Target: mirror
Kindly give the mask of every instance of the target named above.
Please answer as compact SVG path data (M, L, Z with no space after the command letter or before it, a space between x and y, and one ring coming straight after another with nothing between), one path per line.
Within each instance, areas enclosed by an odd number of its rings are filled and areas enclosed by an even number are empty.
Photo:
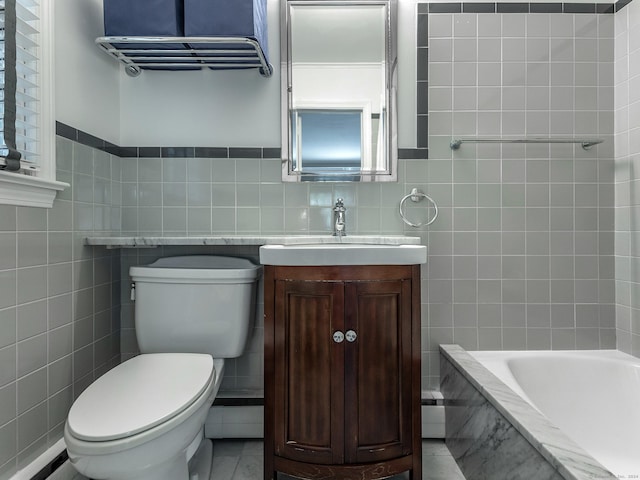
M395 28L397 13L396 0L282 0L281 24L282 142L283 181L352 181L397 181L396 87L397 63Z

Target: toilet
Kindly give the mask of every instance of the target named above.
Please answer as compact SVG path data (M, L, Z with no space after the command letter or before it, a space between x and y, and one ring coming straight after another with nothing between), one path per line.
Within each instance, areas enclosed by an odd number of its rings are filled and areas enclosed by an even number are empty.
M135 318L136 334L141 354L126 361L101 376L80 395L71 407L65 427L64 436L70 461L81 474L96 480L209 480L213 452L211 441L204 438L204 422L223 379L225 358L239 357L244 351L253 323L257 285L262 268L247 259L208 255L193 255L162 258L146 266L131 267L132 294L135 298Z

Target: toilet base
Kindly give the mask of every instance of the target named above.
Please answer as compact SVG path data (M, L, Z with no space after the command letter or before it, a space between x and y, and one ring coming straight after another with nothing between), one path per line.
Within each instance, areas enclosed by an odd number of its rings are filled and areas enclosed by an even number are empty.
M213 445L211 440L204 437L198 449L192 458L189 463L189 480L210 480L210 477L212 468L213 450Z
M211 440L203 438L196 452L188 463L187 462L184 453L178 458L174 458L156 466L153 469L145 470L143 476L135 476L135 480L210 480L212 466L213 448Z
M137 475L131 477L132 480L176 480L189 479L188 465L183 451L179 457L168 460L151 468L145 470Z

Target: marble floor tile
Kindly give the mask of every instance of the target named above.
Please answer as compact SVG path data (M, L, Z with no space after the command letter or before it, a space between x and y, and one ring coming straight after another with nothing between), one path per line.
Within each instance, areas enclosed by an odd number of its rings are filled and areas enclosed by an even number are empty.
M259 440L215 440L214 445L214 466L213 473L211 478L217 480L258 480L262 478L263 458L263 442ZM465 480L455 461L449 452L443 440L423 440L422 446L423 460L423 473L422 480ZM408 473L389 478L388 480L408 480ZM295 480L294 478L281 474L278 480ZM234 471L230 471L234 459L236 463Z
M264 456L264 442L261 440L248 440L244 442L244 446L242 451L242 455L255 455Z
M263 476L263 464L264 446L262 440L215 440L211 480L260 480ZM443 440L423 440L422 446L423 460L423 473L422 480L464 480L464 477L458 468ZM57 480L87 480L76 472L77 476L72 476L71 473L50 477ZM407 480L410 476L406 473L392 477L387 480ZM297 480L292 477L281 474L278 480ZM75 473L73 468L69 466L69 470Z
M241 456L235 471L231 480L256 480L263 477L263 456L253 455L244 455Z
M230 439L232 440L213 440L213 452L214 458L220 456L226 457L231 456L239 457L242 455L245 445L248 441L242 440Z
M238 465L240 458L239 456L220 456L214 454L212 465L212 469L211 478L219 479L224 480L231 480Z
M451 456L449 451L443 440L431 439L426 439L422 441L422 450L423 460L424 462L424 457L436 455Z
M434 456L423 457L423 480L464 480L465 478L451 455L432 455Z
M49 476L47 480L87 480L87 478L76 472L72 465L68 461L60 467Z

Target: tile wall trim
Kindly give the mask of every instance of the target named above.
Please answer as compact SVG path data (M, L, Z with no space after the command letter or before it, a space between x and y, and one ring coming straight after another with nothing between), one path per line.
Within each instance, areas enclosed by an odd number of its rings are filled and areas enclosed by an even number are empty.
M124 158L244 158L267 159L280 158L282 150L278 147L144 147L124 147L116 145L60 122L56 122L56 134L60 136L84 145ZM398 155L399 159L428 159L428 148L398 148Z
M619 1L615 4L615 9L617 13L619 11L626 6L631 3L632 0L617 0Z
M66 138L75 142L101 150L114 155L120 156L120 147L104 140L82 131L69 126L63 123L56 121L56 135Z
M543 2L520 3L486 2L488 3L462 2L434 3L418 3L418 14L435 13L568 13L573 14L577 13L596 14L613 14L618 11L632 0L620 0L616 3L541 3Z
M428 159L428 148L399 148L398 151L398 159Z
M274 147L149 147L119 146L63 123L56 121L56 134L60 136L84 145L124 158L143 158L147 157L158 158L197 158L201 157L214 158L280 158L280 148Z

